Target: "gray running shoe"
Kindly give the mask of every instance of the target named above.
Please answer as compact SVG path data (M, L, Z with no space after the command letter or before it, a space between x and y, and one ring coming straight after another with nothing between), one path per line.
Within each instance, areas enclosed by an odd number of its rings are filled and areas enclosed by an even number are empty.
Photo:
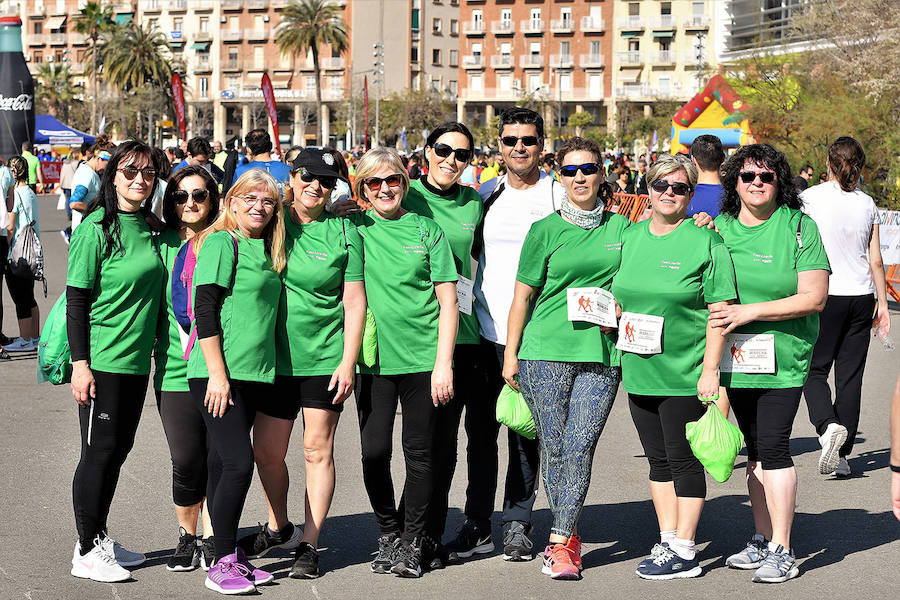
M769 552L761 567L757 569L752 578L752 582L775 583L780 583L796 577L799 573L793 553L784 549L780 544L775 550Z
M742 551L727 558L726 562L726 566L734 568L747 570L752 569L759 569L769 554L767 542L761 534L755 534Z
M531 526L525 523L516 521L512 521L506 525L503 538L504 550L503 559L507 561L526 561L530 560L534 557L532 541L529 539L527 534L531 532Z
M839 450L846 441L848 436L847 428L837 423L832 423L827 426L825 432L818 438L822 449L818 465L820 474L829 474L835 471L839 465Z
M374 573L385 574L390 573L392 568L397 563L397 555L400 545L400 537L396 534L384 534L379 537L378 542L379 550L371 565L371 571Z

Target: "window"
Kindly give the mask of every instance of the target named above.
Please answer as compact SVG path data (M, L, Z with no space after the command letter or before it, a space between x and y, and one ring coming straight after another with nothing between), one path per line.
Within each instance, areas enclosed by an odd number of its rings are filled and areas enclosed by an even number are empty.
M43 56L41 52L34 52L33 55L33 62L37 64L42 64L43 62Z
M672 15L672 7L671 2L660 2L660 15Z
M469 86L472 91L483 91L483 81L482 77L479 73L478 75L474 75L470 76L470 84Z
M419 9L413 9L411 12L411 27L412 31L419 31L419 19L420 13Z
M34 33L37 34L41 34L43 25L41 22L35 22L34 25Z
M410 49L410 58L411 62L415 63L419 63L419 49L417 45L412 45Z
M692 4L692 14L695 16L703 16L705 12L705 3L701 1L693 1Z
M591 74L589 77L589 94L591 98L602 98L604 94L603 93L603 76L598 74Z
M439 16L432 19L432 34L440 34L442 29L442 20Z
M669 52L671 43L671 38L661 38L659 41L659 48L660 52Z
M457 6L459 1L460 0L450 0L450 4L453 6Z
M456 80L449 80L447 89L451 96L456 96L458 92L458 84ZM451 3L455 3L455 0L451 0Z
M628 51L635 52L640 50L640 44L639 39L631 38L628 42Z
M602 47L600 41L590 41L590 55L593 57L600 56L602 53Z
M473 56L481 56L482 52L482 44L480 43L473 43L472 46L472 52Z
M209 33L209 18L207 17L201 17L200 20L200 32L205 33Z
M509 56L511 53L511 48L512 44L509 42L502 42L500 48L500 52L502 56Z
M458 50L452 48L449 52L449 66L454 67L458 67Z
M561 41L560 44L560 55L565 57L570 55L570 41Z
M229 64L232 68L236 67L239 59L239 56L237 48L229 48L228 58Z
M254 60L254 68L261 69L265 67L265 48L262 46L257 46L253 48L254 54L253 56Z
M456 19L451 19L450 22L450 34L456 36L454 35L458 35L459 31L459 21Z
M598 23L602 18L602 6L590 5L590 16L594 23Z
M511 81L512 79L510 74L503 74L498 77L498 86L501 90L505 91L511 89Z
M229 31L236 32L240 31L239 21L236 16L230 16L229 19Z
M541 8L532 8L530 11L530 19L532 23L532 26L536 26L538 21L541 19Z
M440 90L440 79L434 79L434 78L430 80L430 90L433 92L439 92Z
M439 49L432 49L432 64L435 65L440 65L441 63L441 50Z
M559 79L560 91L565 92L570 92L572 89L572 75L568 73L564 73L566 74L561 74Z
M227 88L230 90L237 90L239 87L239 77L235 76L229 76L226 81Z
M530 42L530 56L537 56L541 54L541 42Z
M567 7L563 7L561 10L561 19L566 26L571 26L572 18L571 8Z
M542 87L541 75L537 74L530 74L528 77L528 92L534 92L538 90Z
M266 27L263 15L256 15L254 18L254 31L265 31Z
M510 8L505 8L501 10L501 14L500 18L501 22L506 23L510 23L512 19L512 12Z
M314 76L306 76L305 79L305 88L307 93L314 94L316 87L316 80Z
M148 26L150 31L156 30L158 27L158 19L154 18L148 20Z
M209 81L207 77L198 78L199 96L201 98L209 98Z
M333 92L342 90L342 76L329 76L329 87Z
M478 24L482 23L483 19L483 17L481 9L476 9L472 11L472 20L473 24Z
M183 18L179 17L177 17L173 19L173 31L183 31Z
M658 90L661 95L668 95L670 91L671 87L671 80L668 75L664 75L659 77L658 82Z
M630 2L628 6L629 16L640 16L640 3L636 2Z

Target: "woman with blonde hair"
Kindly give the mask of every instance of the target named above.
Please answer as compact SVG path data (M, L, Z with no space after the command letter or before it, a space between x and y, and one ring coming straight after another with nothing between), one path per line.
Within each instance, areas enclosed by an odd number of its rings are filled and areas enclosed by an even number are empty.
M277 312L282 289L280 274L285 266L284 211L277 182L265 171L253 169L243 174L229 190L217 220L195 237L196 267L193 274L195 323L192 337L197 339L199 348L189 348L188 377L190 392L205 421L210 440L207 493L214 536L214 564L207 574L206 587L223 594L235 594L253 592L256 585L272 581L271 573L253 568L235 541L240 516L253 474L254 459L250 436L258 402L272 394L275 372L275 329Z

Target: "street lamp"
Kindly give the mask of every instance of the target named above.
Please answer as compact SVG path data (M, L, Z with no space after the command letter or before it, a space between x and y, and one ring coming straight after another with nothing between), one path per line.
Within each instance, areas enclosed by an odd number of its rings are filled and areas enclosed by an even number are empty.
M380 103L381 89L384 73L384 46L383 42L375 42L373 46L374 81L376 85L376 107L375 128L374 145L378 145L380 137Z

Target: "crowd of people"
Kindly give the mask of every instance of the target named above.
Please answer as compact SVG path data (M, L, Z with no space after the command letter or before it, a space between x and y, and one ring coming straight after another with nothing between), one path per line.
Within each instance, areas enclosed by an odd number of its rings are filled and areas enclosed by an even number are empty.
M353 394L360 433L363 481L381 535L372 544L371 572L411 577L496 549L492 524L499 469L497 398L505 384L521 392L537 426L536 440L507 430L509 448L500 522L505 561L541 560L541 572L557 580L583 577L578 523L590 483L593 455L621 383L646 459L659 539L635 569L643 579L691 578L702 573L694 540L707 493L706 474L686 439L685 425L700 418L711 403L737 421L747 446L746 478L754 522L744 525L748 542L725 560L728 567L752 571L752 582L780 583L799 575L791 537L798 478L788 445L802 393L822 445L819 473L846 477L859 419L861 387L870 326L890 327L874 202L857 187L866 155L853 138L837 138L828 150L828 180L800 193L785 156L770 145L745 145L728 157L715 136L699 136L687 157L663 154L637 164L609 157L590 139L571 137L549 158L543 151L544 121L532 110L512 107L499 115L499 157L488 155L479 174L473 136L464 124L449 122L429 133L421 158L409 161L386 147L355 155L324 148L291 148L280 162L264 129L246 135L249 158L191 139L181 160L136 140L115 145L100 135L64 187L72 217L66 289L66 322L83 445L72 488L77 531L71 575L105 582L122 581L146 558L111 538L107 520L122 465L132 449L150 376L172 460L172 496L179 538L166 567L172 571L206 569L205 587L224 594L250 593L274 576L248 562L278 548L295 551L290 578L315 578L320 574L317 544L335 491L334 438L345 401ZM287 450L296 418L302 418L306 492L302 528L291 520ZM39 320L32 284L6 276L21 329L9 350L34 348ZM38 220L24 158L9 160L15 199L6 224L14 243L21 224ZM459 422L465 429L466 520L454 534L445 535L451 481L457 466ZM253 535L236 535L256 467L269 513ZM541 478L553 518L544 550L536 549L531 516ZM635 224L615 211L616 193L649 193L650 217ZM392 434L399 407L405 481L398 499L391 474ZM893 502L900 513L900 380L894 402ZM836 399L826 381L834 368Z

